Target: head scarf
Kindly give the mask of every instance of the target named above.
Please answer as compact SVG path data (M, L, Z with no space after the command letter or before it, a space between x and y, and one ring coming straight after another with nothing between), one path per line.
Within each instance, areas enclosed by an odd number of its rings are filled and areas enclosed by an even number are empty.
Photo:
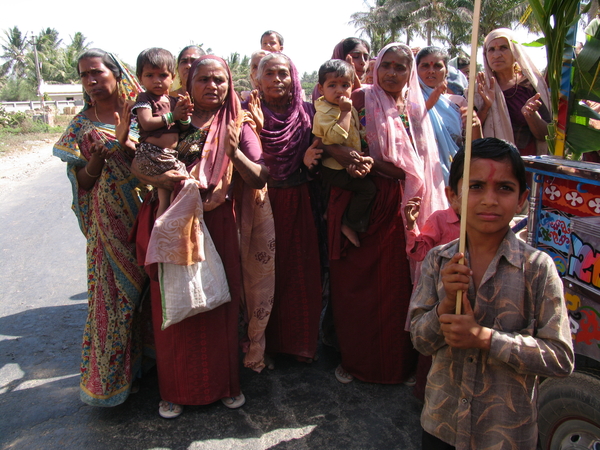
M446 184L448 183L451 162L459 147L455 140L462 139L462 120L459 107L446 96L442 94L434 106L428 113L435 135L439 158L444 179ZM420 87L425 101L429 98L434 89L428 86L419 78Z
M421 197L421 212L417 220L417 224L421 227L432 212L448 207L444 192L444 181L440 166L432 128L418 81L418 77L411 49L403 44L393 43L383 48L378 55L373 74L373 85L364 87L365 101L366 133L370 154L373 158L391 163L405 172L404 192L402 202L403 208L411 197ZM403 90L413 143L404 126L397 109L396 102L379 84L378 71L385 54L391 47L402 47L411 61L411 71L407 87Z
M552 115L552 112L548 88L542 76L531 60L525 52L523 47L516 42L514 34L511 30L504 28L500 28L489 33L486 37L483 47L484 65L486 77L488 84L490 79L495 76L487 61L487 49L491 41L498 38L506 38L508 42L515 61L519 65L524 77L528 79L535 91L540 94L540 99ZM495 99L489 112L483 128L483 133L485 137L494 137L506 140L514 144L514 137L510 118L504 95L497 81L494 88L495 94ZM545 142L537 141L538 147L538 154L547 148ZM481 99L478 99L478 104L482 103Z
M301 83L296 67L289 58L281 53L277 53L275 57L282 57L288 61L292 83L290 87L291 103L285 116L272 112L263 103L262 108L264 116L264 125L260 134L263 150L263 158L269 170L269 175L276 180L284 180L297 171L302 163L305 151L310 146L312 131L312 121L311 117L305 108Z
M228 125L232 119L240 126L242 117L240 101L235 93L231 73L227 64L223 59L213 55L205 55L194 61L192 65L188 77L187 90L192 96L195 75L199 65L203 61L209 59L219 62L227 72L228 80L228 93L222 105L216 114L210 126L206 140L203 147L202 156L190 172L200 183L201 188L212 192L223 178L229 165L229 159L226 155L224 146L228 140Z
M108 57L109 56L119 69L121 73L120 79L117 79L117 90L120 97L125 100L135 101L136 98L139 93L143 92L143 90L137 79L129 70L114 54L107 52ZM81 111L82 112L86 110L92 106L92 101L90 97L84 89L83 91L84 105Z

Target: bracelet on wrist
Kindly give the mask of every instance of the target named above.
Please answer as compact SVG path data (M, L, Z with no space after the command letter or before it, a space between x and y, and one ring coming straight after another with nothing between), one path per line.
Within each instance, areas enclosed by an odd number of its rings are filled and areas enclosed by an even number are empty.
M179 120L178 122L182 125L189 125L191 122L191 117L188 116L186 120Z
M84 167L84 170L87 175L91 178L99 178L101 175L101 173L97 175L93 175L89 172L87 168L87 163Z

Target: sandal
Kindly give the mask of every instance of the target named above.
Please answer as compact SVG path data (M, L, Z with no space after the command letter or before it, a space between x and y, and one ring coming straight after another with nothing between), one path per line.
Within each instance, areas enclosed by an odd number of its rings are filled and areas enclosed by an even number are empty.
M159 404L159 414L162 418L169 419L175 418L181 415L183 411L183 406L162 400L161 400Z
M231 409L235 409L239 408L245 404L245 396L240 391L240 395L234 397L230 397L222 398L221 400L224 406Z
M412 387L416 385L416 377L413 375L412 375L403 383L405 386Z
M268 370L274 370L275 368L275 363L273 358L269 355L265 355L264 357L264 361L265 365Z
M344 370L341 364L340 363L335 370L335 376L338 381L343 384L347 384L353 381L354 377L349 373Z
M140 382L137 380L133 382L130 389L130 394L136 394L139 392L140 388Z

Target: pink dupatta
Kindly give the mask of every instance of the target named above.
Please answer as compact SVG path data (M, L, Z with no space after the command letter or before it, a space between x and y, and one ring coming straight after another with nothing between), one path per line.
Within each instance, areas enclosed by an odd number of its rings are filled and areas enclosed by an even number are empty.
M375 159L391 163L405 172L404 191L402 202L402 208L413 197L422 197L421 209L417 222L420 228L434 211L448 208L444 188L444 180L433 130L421 91L411 49L403 44L393 43L383 48L378 55L374 70L373 85L364 87L365 101L366 133L370 155ZM395 99L391 96L379 85L378 70L384 55L391 47L401 47L406 52L411 64L411 71L408 83L401 94L405 96L411 139L398 112Z
M225 152L223 146L228 140L228 125L232 119L241 127L242 118L240 101L234 91L230 69L224 60L214 55L204 55L195 61L190 69L187 88L189 92L193 92L193 76L200 62L207 59L212 59L220 62L227 72L229 81L229 93L210 126L201 157L198 162L189 170L191 175L199 182L201 190L208 193L204 206L205 211L212 210L224 201L231 176L230 161Z

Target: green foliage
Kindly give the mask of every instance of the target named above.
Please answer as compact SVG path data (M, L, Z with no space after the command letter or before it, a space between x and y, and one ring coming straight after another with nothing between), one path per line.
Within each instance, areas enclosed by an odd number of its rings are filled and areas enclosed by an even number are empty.
M319 72L315 71L310 74L306 72L302 75L301 80L301 85L309 99L315 87L318 83L318 73Z
M579 19L579 0L529 0L532 12L545 38L547 61L546 75L551 97L551 104L553 111L553 123L550 123L548 141L550 153L554 153L556 134L555 129L557 123L562 75L563 59L568 32L572 25L576 24Z
M248 91L252 89L249 77L250 71L250 57L246 56L240 57L239 53L232 53L226 60L231 72L235 90L238 94L244 91Z
M440 42L449 49L449 53L454 56L458 54L462 45L469 45L471 40L474 0L375 0L375 5L369 5L369 12L359 12L352 14L350 23L354 24L371 42L373 54L377 54L381 48L391 42L397 41L400 36L404 35L406 44L410 46L410 42L416 35L427 39L428 45L432 45L434 40ZM519 22L527 7L527 0L482 0L481 7L480 33L478 39L481 45L485 36L494 29L502 27L510 27Z
M588 34L586 43L573 62L572 87L566 137L566 147L572 159L580 159L582 153L593 151L600 151L600 102L600 26L599 19L594 19L586 30Z
M20 126L27 118L27 114L22 112L9 113L0 105L0 127L5 128L15 128Z
M0 99L5 101L32 100L37 98L37 87L39 83L36 67L35 55L33 45L37 49L40 74L42 79L48 83L75 83L79 81L77 73L77 58L80 53L90 47L81 31L71 37L71 42L65 45L60 38L58 31L52 27L44 29L30 39L27 38L27 33L23 34L17 26L5 31L2 39L0 60L4 61L0 67Z
M36 99L38 99L35 86L33 86L24 79L22 78L8 78L0 90L0 99L3 101L26 101Z

